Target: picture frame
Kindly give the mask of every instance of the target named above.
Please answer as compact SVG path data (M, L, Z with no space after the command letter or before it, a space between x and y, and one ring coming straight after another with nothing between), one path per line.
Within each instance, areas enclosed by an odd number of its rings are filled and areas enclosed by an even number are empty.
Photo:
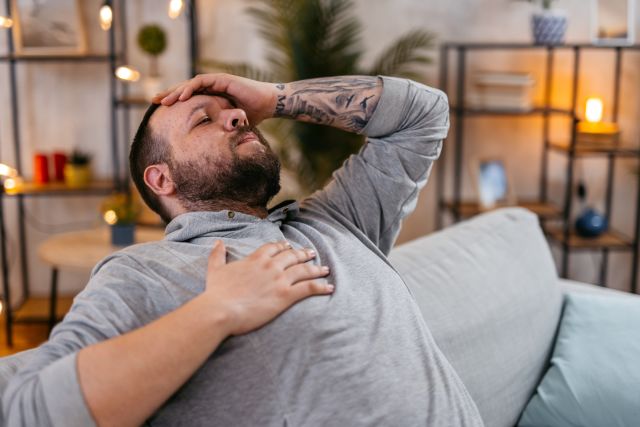
M475 179L479 205L481 210L489 210L501 206L508 206L516 204L516 199L508 166L506 159L499 157L489 157L476 160L473 165L473 175Z
M62 56L87 54L87 43L86 32L82 12L82 4L80 0L11 0L12 17L14 21L13 31L15 51L18 56Z
M592 0L591 29L593 43L597 45L610 46L625 46L634 44L635 36L635 17L636 9L635 0Z

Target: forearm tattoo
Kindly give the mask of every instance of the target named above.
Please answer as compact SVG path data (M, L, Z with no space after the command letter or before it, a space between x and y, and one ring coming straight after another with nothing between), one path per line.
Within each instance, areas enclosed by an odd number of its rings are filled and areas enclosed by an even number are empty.
M320 78L294 82L286 84L277 84L278 94L274 116L288 118L331 126L352 132L360 132L368 123L378 103L382 89L382 84L380 79L376 77L360 76Z

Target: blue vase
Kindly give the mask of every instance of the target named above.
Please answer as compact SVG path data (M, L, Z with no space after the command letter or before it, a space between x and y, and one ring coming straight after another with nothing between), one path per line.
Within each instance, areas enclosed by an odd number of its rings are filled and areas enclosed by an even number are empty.
M135 224L117 224L112 226L111 227L111 244L118 246L126 246L130 245L134 243L135 231Z
M578 235L582 237L593 238L599 236L606 231L608 227L608 223L606 218L595 210L591 208L586 208L578 217L575 224L575 228Z

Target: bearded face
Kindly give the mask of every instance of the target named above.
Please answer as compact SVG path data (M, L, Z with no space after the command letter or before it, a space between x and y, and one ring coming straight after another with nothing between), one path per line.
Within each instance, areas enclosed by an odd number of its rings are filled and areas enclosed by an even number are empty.
M218 210L230 203L262 208L280 191L280 162L264 137L256 127L246 126L237 129L236 133L227 141L231 155L230 159L222 159L210 153L205 153L197 159L178 161L172 154L168 166L176 188L177 196L188 210ZM238 151L242 144L257 144L258 142L262 145L261 149L252 150L248 153Z

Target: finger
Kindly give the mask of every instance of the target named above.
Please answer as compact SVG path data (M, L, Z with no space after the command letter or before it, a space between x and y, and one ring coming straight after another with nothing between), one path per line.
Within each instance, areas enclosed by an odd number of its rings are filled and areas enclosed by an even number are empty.
M172 105L176 102L177 102L182 91L181 87L174 90L169 94L162 99L162 102L161 100L162 105L168 106Z
M263 245L254 252L252 256L259 258L264 257L272 257L281 252L290 249L291 245L286 241L281 241L277 242L269 243Z
M290 299L291 304L313 295L324 295L333 293L336 287L332 284L325 284L321 283L312 280L308 281L300 282L290 287L288 294Z
M225 265L226 263L226 249L224 243L220 240L216 241L210 254L208 260L208 271L210 272Z
M315 251L309 248L299 250L293 249L283 251L277 254L273 257L273 261L277 267L282 269L286 269L298 264L304 263L314 258L316 255Z
M311 280L320 278L328 276L330 274L330 270L328 266L322 266L305 263L306 264L298 264L291 267L286 270L285 273L290 283L293 284L303 281Z

